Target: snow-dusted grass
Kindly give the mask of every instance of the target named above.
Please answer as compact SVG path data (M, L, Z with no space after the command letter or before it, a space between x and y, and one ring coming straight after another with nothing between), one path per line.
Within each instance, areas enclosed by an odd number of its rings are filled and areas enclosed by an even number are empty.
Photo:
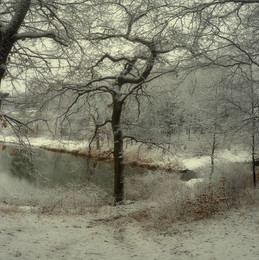
M135 213L136 220L131 218L119 218L119 216L136 209L136 205L125 205L127 206L110 207L109 210L105 208L99 213L86 214L82 216L68 216L42 215L23 213L10 214L0 213L0 259L6 259L10 260L19 259L29 260L34 259L61 259L72 260L86 259L101 260L105 259L114 260L127 260L131 259L142 260L156 259L175 260L257 260L259 256L258 242L259 238L259 207L244 206L230 211L225 215L188 223L182 222L172 223L158 232L151 229L152 223L148 218L138 219Z
M92 212L97 210L101 207L105 205L113 205L113 197L103 190L93 184L86 186L76 184L72 184L68 187L62 187L39 189L29 193L14 193L4 197L0 198L3 203L1 210L6 212L11 211L21 211L28 210L35 213L42 214L59 214L63 215L70 214L84 214L87 212Z
M151 200L155 200L159 197L163 197L168 192L174 190L174 186L182 186L180 187L186 186L179 179L177 175L173 173L166 172L160 171L147 171L147 173L141 175L127 176L125 181L126 191L126 199L136 201Z
M223 180L225 180L225 185L224 190L225 188L226 195L228 198L228 204L231 206L239 205L242 201L243 198L249 198L249 191L253 185L252 181L252 177L251 166L249 163L243 163L245 164L240 163L230 162L222 162L215 173L215 177L214 175L213 178L215 182L219 182Z
M180 215L178 211L182 206L177 198L183 203L188 201L191 193L193 199L199 190L202 194L202 188L206 187L205 182L196 183L191 187L180 181L168 173L155 174L154 172L150 172L141 178L136 175L137 186L133 178L127 181L128 189L137 189L140 193L133 203L129 203L125 205L111 206L106 198L96 207L90 204L84 204L83 212L74 210L80 209L80 201L69 210L64 210L69 205L73 205L73 199L78 199L78 194L74 193L70 198L67 197L68 193L59 191L58 193L52 192L40 201L44 207L39 208L17 203L15 208L7 205L0 202L0 259L18 259L93 259L97 260L108 259L119 259L126 260L134 258L139 260L148 259L185 260L193 259L198 260L218 259L223 260L233 259L238 260L257 260L259 256L259 251L257 246L259 237L259 190L248 189L252 199L243 196L238 207L222 208L220 212L209 217L201 218L197 221L193 212L189 211L190 215ZM63 206L54 204L61 199ZM139 187L142 183L145 187L142 192ZM43 194L34 194L34 200ZM90 201L85 193L84 194L85 201ZM91 192L96 192L94 187ZM26 200L20 200L23 204ZM100 196L99 190L96 195Z

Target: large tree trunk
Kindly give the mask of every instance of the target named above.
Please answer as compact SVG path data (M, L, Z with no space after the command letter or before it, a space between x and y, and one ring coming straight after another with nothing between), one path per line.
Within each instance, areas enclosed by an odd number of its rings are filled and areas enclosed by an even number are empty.
M12 41L7 39L6 35L4 35L1 31L0 34L0 85L1 87L1 82L3 78L4 80L6 69L6 64L8 56L12 48L13 44L13 42Z
M256 125L254 117L253 119L253 124L252 128L253 126L252 133L253 131L252 136L252 147L251 145L252 151L252 167L253 181L253 185L255 189L256 187L256 166L255 151L255 129Z
M3 32L0 31L0 87L1 85L1 81L4 77L6 69L6 64L7 58L11 50L12 46L12 44L9 44L9 47L8 45L6 37Z
M119 95L115 94L114 93L113 100L113 106L112 121L112 125L114 141L114 191L115 203L118 203L124 200L124 167L123 146L123 135L121 127L121 121L122 103L119 99Z
M6 70L6 62L9 54L15 42L14 36L18 31L29 9L30 4L32 0L18 0L14 5L14 12L12 18L9 23L9 24L4 26L0 26L0 87L1 85L1 81L4 77Z
M255 160L256 150L256 140L255 140L257 128L256 127L256 113L255 108L257 107L256 102L256 98L254 88L252 83L251 85L251 91L252 97L251 95L252 100L251 105L252 111L252 123L251 140L252 138L251 146L252 164L253 183L254 187L255 189L256 187L256 164ZM250 72L251 80L253 77L253 73L251 65L250 67Z

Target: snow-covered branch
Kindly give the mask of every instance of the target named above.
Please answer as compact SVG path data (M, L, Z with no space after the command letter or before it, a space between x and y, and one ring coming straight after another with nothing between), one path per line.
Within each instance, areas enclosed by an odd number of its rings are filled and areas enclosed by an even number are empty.
M68 44L63 40L54 32L23 32L25 33L21 33L17 34L13 37L14 41L29 39L47 38L51 38L52 39L58 43L65 46L68 46Z

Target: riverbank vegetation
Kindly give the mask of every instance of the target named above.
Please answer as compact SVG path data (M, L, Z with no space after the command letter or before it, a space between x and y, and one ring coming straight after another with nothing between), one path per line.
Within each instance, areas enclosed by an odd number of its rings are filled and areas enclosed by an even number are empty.
M180 221L193 221L216 216L225 215L227 211L247 205L251 205L258 206L258 190L252 188L252 183L248 165L243 165L239 163L226 163L217 169L217 175L212 180L206 177L196 179L192 179L186 182L180 180L179 175L163 171L147 171L143 174L136 174L126 175L125 180L125 197L126 195L125 207L130 206L130 211L125 210L123 214L118 213L115 219L125 218L134 220L145 223L147 221L158 228ZM6 193L1 199L1 204L0 208L1 212L9 213L16 212L30 212L34 214L61 215L82 215L92 213L98 214L113 207L113 198L111 190L108 191L90 183L84 184L71 183L67 186L57 186L42 189L38 188L32 189L30 191L10 194ZM203 169L210 172L209 168Z

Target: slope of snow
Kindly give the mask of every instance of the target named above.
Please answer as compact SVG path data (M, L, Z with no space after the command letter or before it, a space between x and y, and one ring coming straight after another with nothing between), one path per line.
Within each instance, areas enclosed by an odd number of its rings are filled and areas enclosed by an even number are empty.
M142 223L129 218L117 222L115 217L107 218L107 214L113 214L117 209L111 208L110 212L80 216L52 216L23 213L0 213L0 259L71 259L120 259L124 260L131 259L152 259L185 260L191 259L204 260L245 260L259 260L259 250L258 246L259 236L259 207L253 208L249 207L230 212L225 216L220 216L210 219L188 223L171 223L171 235L165 235L166 231L161 234L148 229L149 219L145 219ZM127 209L120 208L121 213Z

